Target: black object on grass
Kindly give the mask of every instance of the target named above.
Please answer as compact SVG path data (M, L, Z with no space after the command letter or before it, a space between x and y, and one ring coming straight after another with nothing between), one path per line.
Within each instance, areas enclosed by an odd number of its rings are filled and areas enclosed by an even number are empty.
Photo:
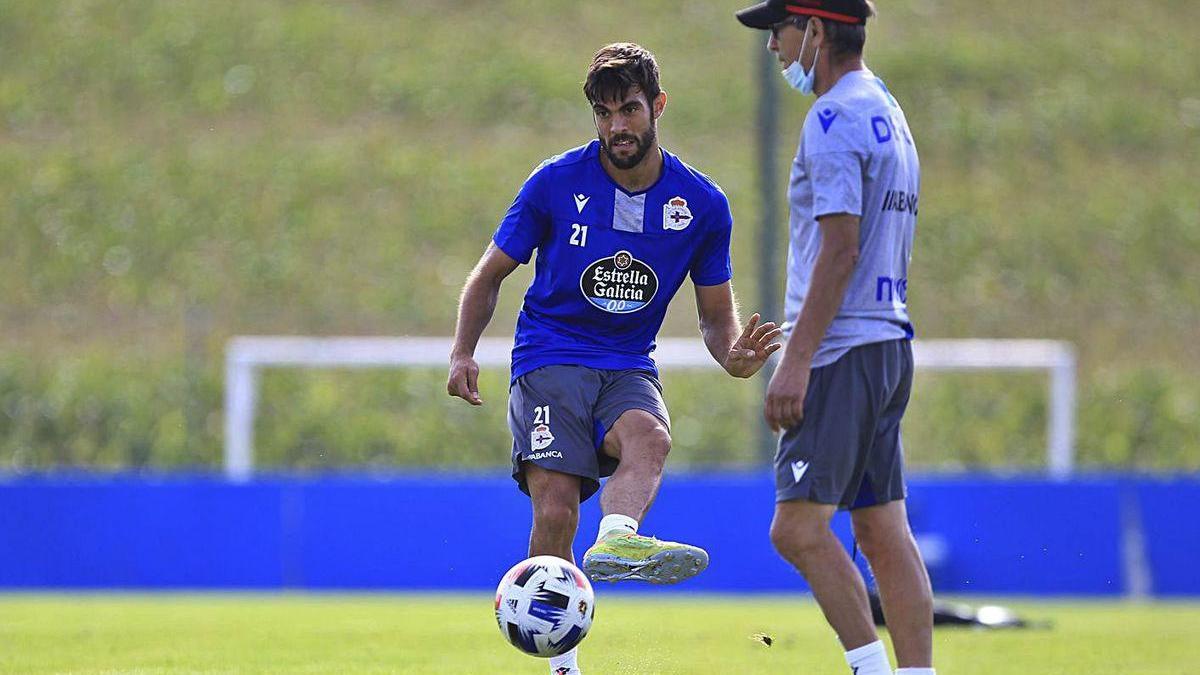
M1022 618L1008 608L992 605L987 605L976 608L966 604L942 601L934 599L934 626L969 626L985 628L1013 628L1046 629L1052 628L1050 621L1034 621ZM870 590L869 597L874 621L877 626L886 626L881 601L876 591Z

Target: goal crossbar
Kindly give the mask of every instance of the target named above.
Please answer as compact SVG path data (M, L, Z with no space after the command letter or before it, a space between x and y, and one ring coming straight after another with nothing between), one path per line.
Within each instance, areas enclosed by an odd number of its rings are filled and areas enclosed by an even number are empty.
M229 480L246 481L254 475L254 430L261 368L274 367L328 368L426 367L447 365L452 339L447 337L346 337L242 336L231 339L226 350L225 385L224 471ZM1046 371L1050 382L1047 424L1047 470L1052 477L1068 477L1074 470L1076 355L1071 343L1047 340L966 340L916 340L913 344L915 368L940 371ZM665 338L658 340L653 359L662 368L719 368L699 338ZM509 367L512 339L482 338L474 355L481 367Z

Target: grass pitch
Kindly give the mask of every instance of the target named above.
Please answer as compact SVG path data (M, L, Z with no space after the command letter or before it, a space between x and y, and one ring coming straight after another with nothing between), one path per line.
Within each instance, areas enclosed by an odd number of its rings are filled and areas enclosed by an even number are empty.
M545 662L522 655L503 641L495 625L488 595L0 595L0 673L403 673L540 674L548 672ZM843 673L845 669L839 649L813 601L801 597L625 596L602 592L592 633L582 645L581 665L590 675L639 674ZM1032 618L1053 621L1053 629L1014 631L939 630L934 634L938 672L976 675L1041 674L1179 674L1200 672L1200 605L1093 602L1004 602ZM751 638L757 632L773 636L771 648Z

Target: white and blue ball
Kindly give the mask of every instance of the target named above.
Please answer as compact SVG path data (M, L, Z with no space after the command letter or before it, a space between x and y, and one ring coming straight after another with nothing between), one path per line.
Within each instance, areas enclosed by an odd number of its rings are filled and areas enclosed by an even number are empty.
M535 556L515 564L503 577L497 589L495 604L496 617L501 633L513 646L530 655L546 658L563 654L578 645L588 633L594 617L594 592L585 574L570 562L553 556Z

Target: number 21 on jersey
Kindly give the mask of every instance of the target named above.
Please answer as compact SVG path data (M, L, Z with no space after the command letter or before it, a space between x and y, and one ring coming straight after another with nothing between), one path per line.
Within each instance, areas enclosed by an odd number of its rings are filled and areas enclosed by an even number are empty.
M570 244L576 246L585 247L588 233L588 226L574 223L572 225L572 233L570 239Z

